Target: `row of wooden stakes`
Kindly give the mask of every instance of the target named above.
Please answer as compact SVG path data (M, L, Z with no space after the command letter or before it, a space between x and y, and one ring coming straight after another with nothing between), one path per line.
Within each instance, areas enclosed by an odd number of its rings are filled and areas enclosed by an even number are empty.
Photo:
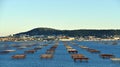
M40 55L40 58L43 59L52 59L54 55L55 51L56 47L57 49L58 43L56 43L56 44L51 47L51 48L47 50L45 54Z
M38 50L43 48L44 46L48 46L48 44L43 44L45 45L38 46L33 49L24 51L24 54L17 54L12 56L12 59L22 59L26 58L27 54L33 54L34 53Z
M75 63L77 60L81 60L79 61L82 62L84 61L88 62L89 58L86 57L86 56L82 54L78 54L78 51L65 43L64 44L64 45L66 48L68 52L71 56L71 57L74 61Z
M113 61L120 61L120 58L115 57L115 55L111 54L99 54L100 57L104 59L111 59ZM101 51L87 47L88 46L81 46L79 47L88 51L88 52L95 53L101 53ZM73 43L73 45L78 46L80 45Z

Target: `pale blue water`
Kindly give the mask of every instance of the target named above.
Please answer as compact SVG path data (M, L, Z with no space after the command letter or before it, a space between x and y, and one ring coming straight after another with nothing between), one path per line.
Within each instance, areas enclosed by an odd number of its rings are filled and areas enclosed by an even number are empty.
M47 59L49 60L42 59L42 61L39 57L40 55L45 53L47 49L49 49L53 44L54 46L54 42L50 44L49 45L44 47L40 50L39 49L36 53L32 54L27 54L27 57L24 59L14 60L16 59L11 59L11 57L12 55L24 53L25 50L31 49L35 47L36 46L29 48L27 48L22 50L18 50L15 52L13 52L8 54L0 55L0 67L120 67L120 63L118 62L115 63L113 62L109 59L103 59L99 57L99 54L93 54L85 50L80 48L77 46L72 45L69 41L68 44L69 45L78 50L79 53L83 54L87 57L90 58L88 62L89 63L83 62L78 62L80 61L74 62L73 60L63 44L63 42L59 42L59 44L54 55L53 59ZM120 57L120 43L118 40L118 45L111 45L111 42L108 42L108 44L105 44L101 42L87 41L77 42L79 41L73 41L76 43L80 45L84 45L101 51L101 53L108 53L113 54L117 57ZM37 43L39 45L44 44L46 43L40 42L0 42L0 46L1 45L7 44L9 46L13 44L21 45L22 44L33 44ZM6 48L9 49L17 49L13 47L8 47L10 48Z

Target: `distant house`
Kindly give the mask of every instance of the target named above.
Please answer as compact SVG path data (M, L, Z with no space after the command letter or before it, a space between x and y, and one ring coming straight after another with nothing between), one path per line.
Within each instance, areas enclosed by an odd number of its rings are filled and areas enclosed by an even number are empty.
M62 41L71 41L76 39L73 37L62 36L59 40Z
M120 38L120 37L114 37L114 40L119 40Z
M120 40L120 35L116 35L112 37L114 38L112 39L116 40Z

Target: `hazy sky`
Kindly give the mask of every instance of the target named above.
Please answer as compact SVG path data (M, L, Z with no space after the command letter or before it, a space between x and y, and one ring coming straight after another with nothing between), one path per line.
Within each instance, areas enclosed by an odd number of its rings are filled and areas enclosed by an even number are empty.
M58 29L120 29L120 0L0 0L0 36L7 35L30 30L34 28L41 27L48 27Z

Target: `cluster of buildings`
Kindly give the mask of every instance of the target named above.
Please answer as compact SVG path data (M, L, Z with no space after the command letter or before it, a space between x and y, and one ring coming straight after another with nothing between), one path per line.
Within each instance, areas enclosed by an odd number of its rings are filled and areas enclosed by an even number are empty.
M75 40L75 38L74 37L62 36L48 36L40 35L30 36L26 35L22 35L18 37L14 36L0 37L0 41L47 41L54 40L67 41Z
M77 40L82 41L111 41L120 40L120 36L116 35L118 36L114 35L116 36L104 37L100 38L100 37L91 36L81 37L77 38Z
M60 36L53 36L55 35L51 36L39 35L31 36L25 35L21 35L18 37L14 36L0 37L0 41L48 41L53 40L66 41L71 41L75 40L84 41L98 41L105 40L103 41L108 40L106 41L111 40L120 40L120 36L115 36L117 35L105 38L100 38L93 36L77 37L73 37L65 36L58 35Z

